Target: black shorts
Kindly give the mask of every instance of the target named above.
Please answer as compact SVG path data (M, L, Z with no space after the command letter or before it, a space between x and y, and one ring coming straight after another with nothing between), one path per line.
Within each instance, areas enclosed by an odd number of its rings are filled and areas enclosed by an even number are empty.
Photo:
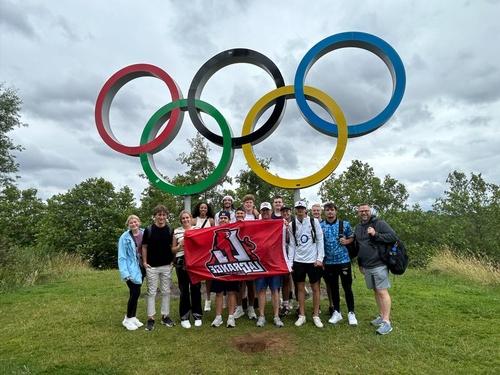
M210 292L216 293L229 292L239 292L240 286L240 282L238 281L224 281L216 279L213 279L211 285Z
M321 267L315 267L313 263L307 263L293 262L293 270L292 275L294 283L305 282L306 274L311 284L318 282L322 277L323 271Z

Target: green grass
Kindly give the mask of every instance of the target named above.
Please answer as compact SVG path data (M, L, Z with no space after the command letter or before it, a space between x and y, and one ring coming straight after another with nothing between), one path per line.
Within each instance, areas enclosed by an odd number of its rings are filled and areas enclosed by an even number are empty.
M141 330L130 332L121 327L128 291L126 286L120 282L117 271L95 271L87 270L65 279L0 294L0 374L90 374L152 374L159 373L182 374L288 374L405 373L443 374L500 373L499 345L500 329L500 288L496 285L482 285L459 277L433 272L409 270L407 274L396 279L392 288L394 332L387 336L377 336L369 323L376 311L372 293L366 289L358 271L354 285L357 314L360 324L357 328L349 327L345 320L337 326L328 325L322 330L315 328L310 319L304 327L295 328L292 316L285 320L285 328L277 329L269 323L264 329L258 329L245 318L238 319L236 329L210 328L213 312L204 317L204 326L200 329L183 330L179 325L169 329L159 325L152 333ZM256 354L239 352L232 339L257 335L274 342L275 346ZM178 321L178 300L173 298L171 308L173 318ZM141 298L138 311L138 318L145 319L145 303Z

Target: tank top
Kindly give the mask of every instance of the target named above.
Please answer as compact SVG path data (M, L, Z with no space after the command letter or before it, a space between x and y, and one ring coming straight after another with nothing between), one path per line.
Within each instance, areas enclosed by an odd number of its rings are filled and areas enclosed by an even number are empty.
M209 218L204 218L196 217L196 222L195 227L198 229L204 227L202 228L206 228L211 227L211 223ZM204 226L203 225L205 221L206 219L206 222Z

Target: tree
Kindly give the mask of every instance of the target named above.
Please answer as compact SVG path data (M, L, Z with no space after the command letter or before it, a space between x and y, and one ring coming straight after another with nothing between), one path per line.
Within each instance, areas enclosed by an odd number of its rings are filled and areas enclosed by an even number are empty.
M0 83L0 187L13 182L14 180L11 175L18 171L18 165L15 160L15 156L13 155L13 151L19 151L23 148L19 145L15 145L7 135L7 133L22 125L20 121L20 113L22 101L17 94L16 91L10 88L5 88L3 84Z
M256 204L258 204L266 201L272 203L271 201L274 196L282 196L285 204L288 205L293 204L293 199L294 193L292 189L286 189L273 186L263 180L252 170L240 170L235 179L239 185L236 189L236 196L239 201L247 194L253 194L256 199ZM268 170L272 159L257 159L264 169Z
M444 241L454 249L458 251L481 256L487 256L500 264L500 235L498 229L500 225L500 199L499 186L485 181L480 174L471 173L470 178L460 171L453 171L448 176L446 181L450 188L444 192L444 197L437 199L433 206L434 210L443 217Z
M168 209L169 213L168 219L170 223L176 223L178 214L184 207L181 197L171 195L149 184L144 190L141 195L141 205L138 214L144 227L152 224L153 208L159 204L163 205Z
M0 193L0 212L3 212L0 216L0 237L4 238L8 243L20 246L34 246L39 223L45 212L46 206L41 199L37 197L37 190L32 188L24 190L20 190L15 186L9 183Z
M215 169L215 164L207 157L210 153L211 149L203 136L198 132L195 137L187 140L191 150L190 154L181 153L177 160L188 167L188 171L184 174L176 175L172 180L173 185L189 185L200 182L208 177ZM191 197L193 206L200 201L205 201L217 206L222 199L223 195L221 185L226 182L231 183L232 179L227 175L222 179L221 183L206 191Z
M383 180L375 176L373 169L368 163L363 163L358 160L354 160L347 170L337 176L333 174L320 185L320 195L323 202L330 201L335 203L339 208L341 215L351 221L354 221L356 214L356 207L360 204L367 203L373 206L381 213L385 213L393 211L401 211L407 209L406 202L409 196L405 186L389 175L386 175Z
M55 195L47 201L47 212L41 221L38 239L40 248L47 252L70 253L77 253L90 262L93 267L101 268L116 267L117 255L117 241L120 234L126 229L125 222L128 215L136 212L133 202L133 194L127 186L116 192L111 183L101 178L91 178L70 189L67 193Z

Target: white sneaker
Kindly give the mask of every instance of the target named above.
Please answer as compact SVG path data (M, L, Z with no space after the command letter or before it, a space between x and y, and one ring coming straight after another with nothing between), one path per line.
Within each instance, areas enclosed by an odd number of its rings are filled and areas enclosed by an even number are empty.
M136 317L133 317L128 319L139 328L143 326L144 324L137 319Z
M324 326L319 316L313 316L313 323L314 323L316 327L321 328L325 327Z
M187 329L191 328L191 324L189 320L181 320L181 325L182 327Z
M279 316L275 316L273 320L274 321L274 325L279 328L283 327L284 325L284 324L280 318Z
M295 326L297 326L297 327L301 326L306 323L306 317L303 315L299 315L299 316L296 322L295 321Z
M201 327L202 325L202 320L200 319L196 319L194 322L194 326L197 327Z
M223 324L223 320L221 315L217 315L211 325L213 327L218 327Z
M247 309L247 314L249 319L252 320L257 319L257 315L256 314L253 306L249 306Z
M263 316L259 316L259 317L256 324L257 327L264 327L264 326L266 322L265 317Z
M234 315L229 315L227 321L227 328L235 328L236 324L235 323L235 319Z
M337 311L334 311L331 317L328 321L328 322L332 324L336 324L342 320L343 320L342 314Z
M204 306L204 311L211 311L211 300L206 300Z
M348 324L352 326L356 326L358 325L358 321L357 320L354 312L349 312L348 315Z
M241 305L240 305L238 306L237 306L233 315L234 315L234 319L237 319L245 315L245 313Z
M128 318L126 316L122 322L122 324L128 331L137 330L138 327Z

